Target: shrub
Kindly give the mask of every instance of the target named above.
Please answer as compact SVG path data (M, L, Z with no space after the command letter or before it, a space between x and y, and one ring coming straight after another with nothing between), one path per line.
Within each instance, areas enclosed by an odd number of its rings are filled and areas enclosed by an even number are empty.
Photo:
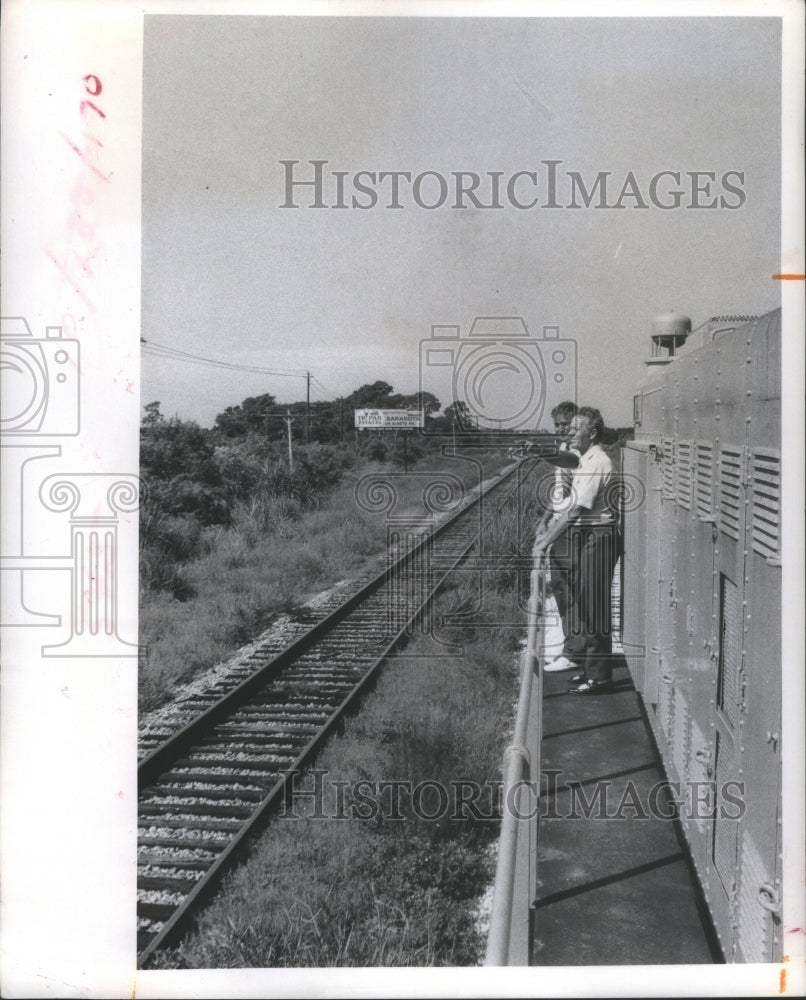
M410 469L423 457L424 451L416 439L412 437L404 444L403 438L399 437L395 441L390 458L394 465L402 468L406 463Z
M185 516L165 516L150 523L148 531L148 545L141 546L140 559L141 586L146 589L166 591L183 601L195 595L195 590L179 570L179 566L198 556L201 550L202 526L195 517Z
M365 450L365 454L370 460L382 462L386 460L387 454L387 445L380 439L378 438L371 441Z

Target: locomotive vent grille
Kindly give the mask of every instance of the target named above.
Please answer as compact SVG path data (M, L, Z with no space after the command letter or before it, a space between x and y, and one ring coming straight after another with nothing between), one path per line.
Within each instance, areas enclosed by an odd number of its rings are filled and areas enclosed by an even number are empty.
M698 442L696 446L696 509L699 517L706 520L713 517L713 446L711 442Z
M740 497L742 486L742 449L727 445L722 448L720 459L719 510L720 527L722 531L735 540L739 539L740 518L741 514Z
M675 477L674 473L675 459L675 443L673 439L665 438L662 443L662 499L675 500Z
M752 480L753 486L752 509L752 550L767 559L778 559L780 551L780 457L777 453L755 451L752 460Z
M688 511L691 507L693 480L692 451L692 441L679 441L677 448L677 503Z
M772 919L772 914L759 903L758 894L760 886L766 882L764 865L760 855L746 827L743 832L741 847L741 869L738 904L738 943L743 961L760 963L770 961L769 951L770 926Z

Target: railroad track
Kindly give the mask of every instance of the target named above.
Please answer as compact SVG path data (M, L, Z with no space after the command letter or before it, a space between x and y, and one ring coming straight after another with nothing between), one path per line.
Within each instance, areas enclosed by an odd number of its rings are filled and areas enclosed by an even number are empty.
M248 839L264 825L282 801L292 776L312 760L326 738L367 691L386 657L404 639L449 575L471 552L490 513L535 469L535 460L516 466L416 543L380 573L281 651L270 643L254 647L227 690L209 692L190 703L199 712L169 738L147 748L138 766L138 954L141 968L158 949L177 942L200 907L211 897L225 871L244 856Z

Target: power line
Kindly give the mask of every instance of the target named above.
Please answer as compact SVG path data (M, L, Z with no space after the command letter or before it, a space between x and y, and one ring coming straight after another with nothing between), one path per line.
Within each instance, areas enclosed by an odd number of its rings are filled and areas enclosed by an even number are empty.
M148 340L142 336L139 341L144 347L145 352L155 357L195 364L200 366L226 370L247 372L255 374L306 379L306 400L293 403L292 406L305 406L306 424L307 426L312 416L320 417L325 414L339 412L340 424L343 420L344 396L339 396L310 371L302 369L279 370L224 361L194 354ZM315 383L322 392L330 397L320 401L311 401L310 396L311 383ZM269 413L273 416L278 415L285 419L286 414Z
M335 394L321 383L316 377L312 375L312 383L316 383L312 387L317 393L322 394L325 398L319 402L330 402L335 396Z
M281 371L252 366L230 363L209 359L186 357L169 352L159 350L145 351L155 357L195 364L202 367L247 372L257 374L284 377L305 378L304 374Z
M329 393L333 397L339 395L331 389L324 385L319 378L314 375L313 374L312 378L325 393Z
M291 370L278 370L223 361L216 359L196 355L163 345L141 338L141 343L145 345L147 352L155 356L207 366L231 370L283 377L307 378L308 373L301 369Z

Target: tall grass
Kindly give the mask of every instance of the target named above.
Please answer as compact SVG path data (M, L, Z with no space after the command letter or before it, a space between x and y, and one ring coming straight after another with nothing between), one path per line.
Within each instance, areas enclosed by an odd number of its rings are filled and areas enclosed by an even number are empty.
M177 968L247 967L476 965L484 947L476 922L477 901L493 875L486 847L499 832L493 790L500 776L501 752L511 720L518 629L485 628L480 621L476 641L459 657L434 659L434 644L424 637L387 665L377 687L341 737L333 739L315 765L325 771L324 817L315 818L307 798L294 807L296 815L278 816L244 865L235 872L199 922L198 930L175 951L158 959L161 966ZM459 780L489 783L490 795L480 802L484 817L458 816L453 805L434 821L418 816L405 793L393 809L380 781L437 782L448 788ZM365 820L348 813L338 819L332 782L354 782L371 781L378 814ZM491 618L512 611L511 601L498 596L490 605ZM297 786L305 792L313 786L310 776ZM424 798L426 811L438 812L434 802Z
M308 799L297 800L291 814L278 816L200 919L196 930L179 948L157 959L167 968L475 965L480 962L484 944L477 922L477 904L493 874L488 848L499 831L497 798L501 756L512 722L512 704L517 684L517 651L522 628L514 577L493 575L491 585L471 583L472 574L456 574L438 600L434 622L474 605L473 621L441 629L463 653L451 656L430 636L421 636L385 665L374 691L365 700L358 715L346 721L344 734L331 740L317 760L325 791L319 816ZM403 795L394 809L380 782L436 782L448 790L461 780L491 791L480 803L481 816L451 807L429 820ZM353 788L359 780L371 782L369 796L378 808L364 819L344 807L339 817L335 788ZM505 553L518 546L514 502L511 515L504 510L492 532ZM310 774L297 784L304 792L313 786ZM517 501L529 508L528 496Z
M139 678L140 709L145 712L169 701L180 685L224 659L238 647L257 637L277 615L293 609L318 592L340 581L381 567L378 560L385 554L386 524L384 512L373 513L356 504L354 492L357 479L370 472L388 476L389 471L372 463L348 474L314 509L308 509L296 498L272 494L235 505L231 527L214 526L195 531L177 519L165 528L162 543L146 555L141 583L140 644L145 651L141 660ZM423 479L393 472L400 511L424 513L420 502ZM148 574L160 575L171 583L168 592L148 590ZM486 475L505 465L504 457L493 454L482 458ZM474 471L464 463L457 463L455 473L474 486ZM196 553L179 564L169 559L172 551Z

